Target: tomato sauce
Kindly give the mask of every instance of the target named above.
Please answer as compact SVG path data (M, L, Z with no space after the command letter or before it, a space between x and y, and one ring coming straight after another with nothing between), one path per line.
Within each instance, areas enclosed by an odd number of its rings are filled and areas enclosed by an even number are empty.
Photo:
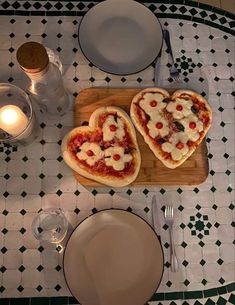
M149 120L149 118L147 118L147 114L143 111L139 104L136 104L137 111L137 115L139 119L139 121L147 134L149 131L148 126L147 128L147 124Z
M85 167L87 171L94 175L97 174L99 174L99 176L105 176L107 175L115 177L124 177L125 175L134 173L135 165L134 167L135 163L136 162L132 161L125 163L125 168L121 171L117 171L112 168L114 167L108 166L106 165L104 159L102 159L96 162L93 166L89 166L86 162L85 160L81 160L77 159L77 161L81 164L84 169Z
M128 174L134 173L134 162L130 161L132 162L125 163L125 166L123 170L121 171L117 171L112 168L114 167L108 166L106 165L104 160L100 160L100 161L95 163L95 165L91 168L93 173L96 172L103 176L110 175L116 177L122 177Z
M84 134L79 134L73 137L70 141L68 145L69 150L74 159L84 168L92 174L96 173L102 176L108 175L116 177L123 177L128 174L134 173L135 167L135 160L125 163L125 167L122 171L118 171L114 170L112 166L107 166L105 163L104 158L99 160L92 166L88 165L86 161L78 159L76 155L79 150L79 148L84 142L97 143L101 148L103 150L113 146L120 146L124 148L125 153L131 153L135 146L129 132L126 124L124 124L124 128L125 134L124 138L120 141L115 138L110 141L104 141L103 138L102 128L105 121L110 114L118 118L118 115L115 113L106 113L100 116L98 124L98 128L93 132L88 132Z

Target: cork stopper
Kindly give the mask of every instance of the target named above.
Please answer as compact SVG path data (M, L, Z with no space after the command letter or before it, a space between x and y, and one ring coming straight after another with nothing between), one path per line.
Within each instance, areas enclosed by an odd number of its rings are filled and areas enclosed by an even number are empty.
M37 73L42 71L46 68L49 63L49 58L45 48L42 44L35 42L27 42L20 46L17 51L16 57L19 64L24 71L30 73Z

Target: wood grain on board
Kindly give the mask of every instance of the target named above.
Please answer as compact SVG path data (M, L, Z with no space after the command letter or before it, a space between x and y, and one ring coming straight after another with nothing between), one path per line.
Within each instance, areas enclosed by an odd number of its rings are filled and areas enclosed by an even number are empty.
M132 184L136 186L159 185L197 185L205 181L208 175L208 170L207 149L205 141L204 139L196 150L182 165L175 169L170 169L164 166L155 156L148 146L144 141L142 136L136 130L137 138L141 154L141 168L138 177ZM91 113L99 107L110 105L118 106L125 110L129 115L129 110L132 99L141 89L129 89L121 88L123 89L105 88L89 88L81 91L75 100L74 117L74 123L75 127L80 126L83 122L88 122ZM74 172L76 179L83 185L93 187L101 186L101 184L81 176Z

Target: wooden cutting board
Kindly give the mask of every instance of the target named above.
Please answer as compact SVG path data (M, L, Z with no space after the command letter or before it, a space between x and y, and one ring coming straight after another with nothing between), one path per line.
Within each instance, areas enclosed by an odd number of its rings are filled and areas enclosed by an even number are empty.
M131 185L141 185L145 186L150 185L197 185L205 181L208 175L208 170L207 149L205 140L202 142L190 158L185 161L182 165L175 169L170 169L164 166L155 156L144 141L142 137L137 130L137 138L141 154L141 168L138 177ZM141 89L127 89L89 88L81 91L75 101L74 116L74 123L75 127L82 125L84 122L88 122L91 114L97 108L102 106L113 105L121 107L129 114L129 110L132 99ZM83 177L74 172L75 177L82 185L95 187L103 185Z

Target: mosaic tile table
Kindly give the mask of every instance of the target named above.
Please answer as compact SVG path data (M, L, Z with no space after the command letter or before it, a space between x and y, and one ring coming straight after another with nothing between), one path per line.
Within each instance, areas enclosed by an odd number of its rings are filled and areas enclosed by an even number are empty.
M73 227L90 214L102 209L118 207L136 213L151 223L151 199L153 194L157 193L159 214L161 225L160 233L165 255L165 266L162 282L157 292L148 303L152 305L161 304L191 304L222 305L235 303L234 252L234 100L235 93L234 76L234 15L209 6L186 0L184 1L147 1L143 2L158 16L163 27L168 28L171 34L175 58L182 75L183 83L177 85L196 89L208 98L213 110L213 124L207 137L208 155L210 169L208 178L202 185L190 187L152 187L112 189L108 188L86 189L78 184L60 156L60 147L61 139L73 125L73 115L71 110L65 117L52 119L38 113L40 128L40 135L36 142L26 147L9 147L0 143L0 305L19 304L73 304L77 302L70 295L64 280L62 268L62 254L54 248L45 248L33 237L30 229L32 220L40 209L50 206L58 206L62 208ZM27 85L27 79L19 69L15 59L16 49L22 42L31 40L38 41L57 52L61 59L64 69L64 78L67 88L75 96L84 88L93 86L118 87L145 87L153 85L153 66L135 75L127 76L114 76L100 71L86 60L79 49L77 38L78 25L85 12L98 2L90 1L0 1L0 81L15 84L25 89ZM181 269L176 273L170 272L168 230L163 218L164 203L174 204L175 212L175 227L177 250ZM168 54L164 50L161 62L161 84L164 88L177 86L169 77Z

